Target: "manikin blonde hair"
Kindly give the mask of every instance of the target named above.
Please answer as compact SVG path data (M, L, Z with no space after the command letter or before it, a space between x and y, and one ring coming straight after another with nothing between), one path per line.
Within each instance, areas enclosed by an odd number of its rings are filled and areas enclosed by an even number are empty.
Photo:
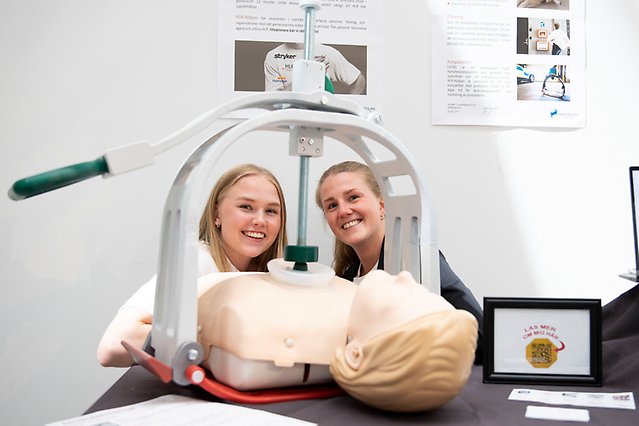
M252 259L249 265L249 271L267 272L267 261L283 256L284 248L287 244L286 227L286 207L282 189L279 182L269 170L253 164L242 164L227 171L219 178L211 192L205 208L200 220L199 231L199 240L208 245L211 255L217 267L220 272L231 272L233 268L226 255L222 243L221 230L215 226L215 220L218 216L218 205L229 189L241 179L248 176L263 176L275 186L281 207L281 221L277 237L271 246L262 254Z
M336 382L348 393L366 404L385 410L403 412L425 411L441 406L458 394L468 381L473 363L478 329L477 322L471 313L461 310L449 310L426 315L375 337L360 345L353 341L337 350L331 361L330 370Z
M375 177L369 167L365 164L354 161L346 161L334 165L327 169L320 177L315 196L316 203L320 209L323 209L320 191L323 183L328 177L342 173L348 172L361 174L370 189L380 201L383 198L381 189ZM347 269L354 264L359 264L360 260L355 251L352 247L336 239L335 241L333 257L334 261L333 267L337 276L343 276Z

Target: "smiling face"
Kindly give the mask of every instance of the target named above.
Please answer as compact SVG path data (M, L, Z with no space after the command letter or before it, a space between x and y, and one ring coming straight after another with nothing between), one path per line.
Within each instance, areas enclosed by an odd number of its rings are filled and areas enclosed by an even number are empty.
M342 172L326 177L319 188L319 199L327 222L337 239L352 247L356 250L368 244L378 245L382 241L384 234L384 202L372 191L361 173L353 172Z
M266 177L258 175L250 175L240 179L226 191L217 204L217 216L215 220L215 226L219 228L223 247L227 257L239 271L246 271L252 258L258 256L268 249L275 241L279 232L282 218L281 213L282 208L276 187Z

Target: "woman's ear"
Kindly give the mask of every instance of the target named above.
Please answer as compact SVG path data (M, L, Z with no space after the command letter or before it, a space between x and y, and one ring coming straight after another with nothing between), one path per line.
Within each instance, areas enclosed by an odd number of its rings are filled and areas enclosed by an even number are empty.
M221 221L219 217L217 217L214 222L215 226L219 229L221 226Z
M382 199L379 200L380 206L380 218L385 218L385 213L384 200Z

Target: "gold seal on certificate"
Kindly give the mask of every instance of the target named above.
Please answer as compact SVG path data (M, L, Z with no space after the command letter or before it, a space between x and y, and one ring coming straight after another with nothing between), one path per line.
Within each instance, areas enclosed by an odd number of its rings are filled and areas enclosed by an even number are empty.
M538 338L531 341L526 347L526 360L535 368L548 368L557 361L557 355L558 349L548 338Z

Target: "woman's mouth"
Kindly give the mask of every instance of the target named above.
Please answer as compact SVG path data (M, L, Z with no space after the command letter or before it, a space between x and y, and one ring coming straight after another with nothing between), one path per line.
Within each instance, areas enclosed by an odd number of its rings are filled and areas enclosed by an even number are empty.
M342 225L342 229L346 230L358 224L363 220L360 219L357 219L350 221Z
M261 232L253 231L243 231L242 233L246 236L253 239L260 239L260 240L265 238L265 234Z

